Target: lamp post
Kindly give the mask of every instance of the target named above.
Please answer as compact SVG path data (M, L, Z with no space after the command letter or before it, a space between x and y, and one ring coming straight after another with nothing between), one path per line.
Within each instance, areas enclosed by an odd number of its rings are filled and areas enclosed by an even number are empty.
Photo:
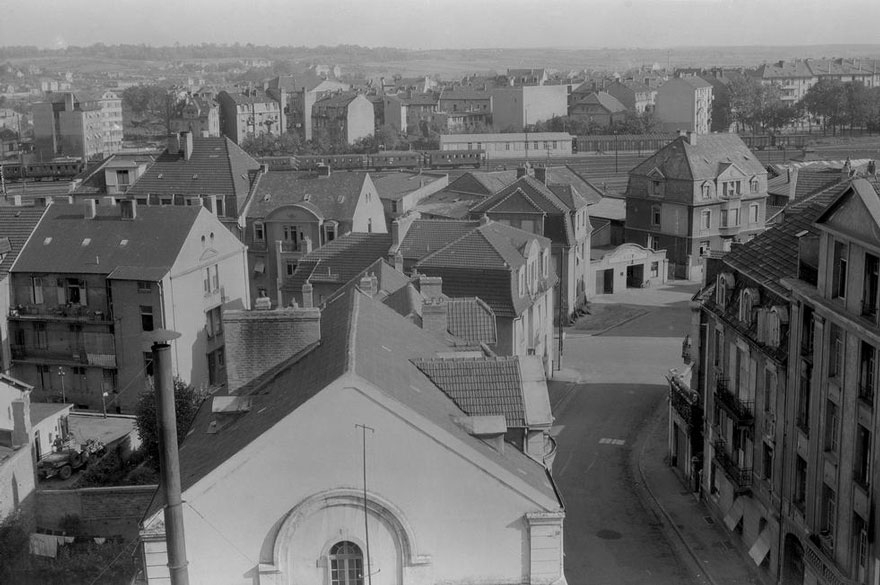
M58 374L60 378L61 384L61 389L62 403L66 403L66 399L65 384L64 382L66 374L62 366L58 366Z
M102 392L102 406L103 418L107 419L106 403L106 399L108 395L108 393L106 392Z

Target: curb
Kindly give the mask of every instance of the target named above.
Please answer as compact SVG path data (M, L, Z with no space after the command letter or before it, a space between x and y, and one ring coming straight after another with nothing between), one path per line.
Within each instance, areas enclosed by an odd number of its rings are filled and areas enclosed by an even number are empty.
M566 331L566 335L579 336L600 336L614 329L630 322L652 312L651 310L644 309L640 309L638 313L615 323L601 330L591 330L587 331L581 330L577 330L572 327L572 332Z
M640 444L636 461L638 470L642 485L650 497L654 508L660 511L667 524L675 534L683 548L687 551L689 557L695 568L699 570L699 575L695 575L696 579L700 574L712 585L720 585L706 569L694 550L674 521L671 516L659 501L646 478L642 462L647 443L644 436L644 430L638 437ZM649 436L654 431L662 419L662 413L665 412L666 400L663 400L654 415L654 419L650 425Z

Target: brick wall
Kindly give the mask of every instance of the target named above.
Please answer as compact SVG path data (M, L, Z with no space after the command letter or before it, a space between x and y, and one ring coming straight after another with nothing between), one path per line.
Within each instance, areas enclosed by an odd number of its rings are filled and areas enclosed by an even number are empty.
M126 486L76 489L72 490L41 490L36 492L36 519L37 527L43 529L60 530L63 518L68 515L79 516L84 535L101 537L122 536L127 539L137 538L139 524L158 486L152 485L145 486Z

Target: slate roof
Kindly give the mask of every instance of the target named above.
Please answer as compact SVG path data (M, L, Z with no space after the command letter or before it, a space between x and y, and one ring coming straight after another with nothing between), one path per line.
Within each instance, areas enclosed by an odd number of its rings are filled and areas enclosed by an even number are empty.
M7 239L9 246L9 251L3 255L2 261L0 261L0 280L6 277L14 263L42 217L46 209L41 207L22 207L0 206L0 237Z
M138 206L135 220L122 219L119 207L97 205L95 219L84 219L84 206L58 203L50 205L28 243L21 252L13 268L13 272L30 272L72 274L96 274L107 275L120 266L158 269L163 275L172 267L199 213L210 213L200 207L162 206Z
M412 223L403 238L398 249L405 260L418 260L435 251L466 234L479 225L479 221L463 221L416 219ZM397 251L392 249L392 253Z
M307 203L318 209L323 218L349 222L353 217L361 194L368 182L372 182L369 173L353 172L331 172L330 176L320 177L314 172L272 171L264 174L257 185L247 214L249 218L263 218L279 207L287 205Z
M522 428L526 427L522 381L518 357L508 357L415 359L411 361L417 367L460 408L470 416L504 415L509 428Z
M208 475L343 375L352 374L363 378L388 397L428 420L470 450L478 452L502 467L506 472L539 492L548 500L562 506L547 470L517 449L505 449L502 454L465 431L453 420L465 414L409 360L433 356L449 348L430 333L422 330L376 300L353 289L332 300L322 312L320 325L321 339L320 343L276 366L239 389L235 395L252 397L252 406L249 411L235 415L213 414L210 399L202 404L180 449L181 486L184 493L201 480L221 481ZM164 499L158 490L144 518L149 518L161 509ZM207 433L211 423L222 417L228 417L218 433Z
M686 137L680 136L643 161L631 170L629 174L646 176L655 168L659 169L667 179L698 180L714 180L726 168L724 165L734 164L747 175L766 175L766 171L759 160L748 148L738 135L725 133L696 135L696 144L691 146Z
M183 154L165 152L158 157L155 162L128 191L128 196L145 196L149 194L168 195L212 195L235 196L239 212L246 201L252 182L252 172L260 169L260 164L227 137L197 137L193 136L193 151L189 160L185 160Z
M392 242L391 234L353 232L345 234L305 255L301 258L293 275L284 282L283 289L299 294L305 282L337 283L341 287L363 272L366 268L385 256Z
M735 247L724 256L724 263L741 272L770 291L784 298L788 296L788 291L779 283L782 278L796 277L798 272L798 239L797 234L805 231L810 234L817 235L818 231L813 224L831 202L836 199L848 184L830 186L822 191L787 207L784 219L777 225L757 235L754 239Z

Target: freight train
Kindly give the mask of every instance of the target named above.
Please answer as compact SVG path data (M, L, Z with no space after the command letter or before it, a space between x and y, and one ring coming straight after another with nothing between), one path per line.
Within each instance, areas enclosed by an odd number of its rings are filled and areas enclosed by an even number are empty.
M480 168L486 160L485 150L451 150L447 151L386 151L370 154L308 155L260 157L259 162L268 166L269 170L314 170L324 164L334 170L374 170L409 169L428 168L433 169L456 168Z

